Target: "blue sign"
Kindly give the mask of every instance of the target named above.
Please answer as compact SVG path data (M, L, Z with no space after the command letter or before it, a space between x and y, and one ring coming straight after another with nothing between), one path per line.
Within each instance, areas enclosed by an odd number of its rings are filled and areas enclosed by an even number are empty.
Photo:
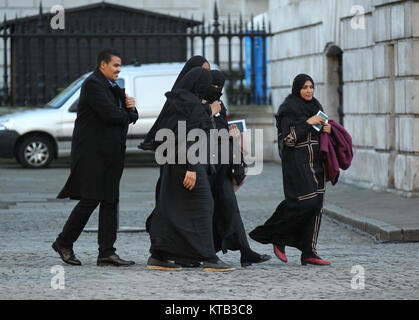
M254 46L253 51L254 57L253 57L255 77L255 94L253 103L258 104L264 104L263 98L264 94L263 89L263 68L267 69L267 58L266 37L264 42L264 38L260 36L255 36L253 42ZM252 80L252 51L251 37L245 37L245 87L250 88ZM267 83L266 84L265 96L268 97L268 92ZM265 51L265 57L262 56Z

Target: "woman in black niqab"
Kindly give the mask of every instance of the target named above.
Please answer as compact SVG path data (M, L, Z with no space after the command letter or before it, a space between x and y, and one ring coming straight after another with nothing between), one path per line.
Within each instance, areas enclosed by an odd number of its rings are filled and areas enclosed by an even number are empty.
M140 145L139 148L145 150L150 150L155 151L156 149L163 141L155 141L155 137L158 130L163 128L167 128L171 125L168 122L170 121L171 111L169 107L168 101L167 99L158 117L152 127L147 134L144 140ZM210 66L209 62L203 57L199 55L195 55L188 60L185 64L178 76L171 90L178 88L180 82L188 72L197 67L202 67L209 70ZM157 180L155 189L156 199L155 199L157 207L157 196L160 192L161 176L161 167L160 170L160 175ZM146 229L148 233L150 223L154 210L149 216L146 222Z
M158 146L161 142L155 141L155 136L158 130L167 126L166 121L167 121L168 105L167 99L158 117L152 127L149 131L143 141L138 148L145 150L150 150L155 151ZM197 55L190 58L185 64L174 83L172 90L176 89L182 79L188 72L194 68L198 67L202 67L209 70L210 66L208 61L204 57Z
M240 164L234 166L232 155L235 141L231 135L229 143L229 151L232 153L229 155L230 163L221 163L222 142L219 138L218 147L219 162L216 166L216 173L210 176L211 189L214 199L214 238L216 252L221 251L225 253L229 250L239 250L241 254L241 263L243 267L248 266L254 263L260 263L271 259L271 256L259 254L253 251L250 247L242 220L237 200L233 186L233 179L241 182L242 176L237 176L243 169ZM222 72L217 70L211 70L212 84L208 98L210 103L220 99L225 81L225 78ZM226 108L222 102L220 114L214 118L217 131L224 129L229 131Z
M278 206L275 212L263 225L256 228L249 234L252 239L264 244L273 244L275 255L284 262L288 261L285 252L285 246L291 246L301 250L301 264L327 265L331 263L321 259L317 254L316 247L323 207L323 202L325 191L325 173L319 147L320 132L316 131L311 125L316 124L324 124L324 120L316 115L319 110L323 111L322 106L313 95L314 89L314 80L306 74L299 74L293 81L292 93L288 96L279 108L276 118L277 123L279 152L282 160L283 183L285 198Z
M146 266L151 269L168 270L178 269L179 265L190 266L202 265L205 270L233 270L233 268L223 264L216 255L213 237L213 216L214 204L208 179L209 169L208 160L206 163L190 164L166 164L161 167L161 183L157 196L156 207L149 222L149 231L151 243L150 251L151 256ZM177 88L166 94L168 102L166 128L172 129L176 136L178 121L186 121L186 131L198 128L204 130L208 133L211 126L210 111L201 102L206 96L211 80L210 71L198 67L189 71L179 83ZM190 190L184 186L185 172L196 172L196 182ZM174 265L171 261L175 261L178 265Z

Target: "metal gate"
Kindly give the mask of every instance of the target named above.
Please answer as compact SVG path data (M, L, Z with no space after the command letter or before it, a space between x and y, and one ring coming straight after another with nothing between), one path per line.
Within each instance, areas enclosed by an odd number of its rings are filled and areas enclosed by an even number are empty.
M212 39L214 63L220 64L220 39L227 39L227 57L221 57L227 62L223 70L226 75L230 104L268 104L266 62L266 40L271 34L267 29L267 22L255 26L252 18L250 22L244 22L241 15L239 21L232 22L230 18L225 22L220 23L217 6L214 4L214 14L211 24L206 23L204 18L200 21L165 15L103 2L91 5L66 10L65 15L66 26L64 30L54 30L49 23L54 15L50 13L44 14L41 5L38 16L3 21L0 30L4 43L3 94L2 105L43 105L54 97L60 89L64 88L81 75L96 68L96 54L105 47L110 47L120 52L124 64L136 64L185 61L187 57L197 54L206 55L208 39ZM244 44L246 38L251 42L250 54L247 58L250 62L250 83L245 81L245 65ZM256 70L255 64L255 44L259 38L262 42L262 69ZM232 50L234 38L239 44L239 57L238 66L233 66ZM256 72L262 73L262 90L256 90ZM197 47L197 39L201 43Z

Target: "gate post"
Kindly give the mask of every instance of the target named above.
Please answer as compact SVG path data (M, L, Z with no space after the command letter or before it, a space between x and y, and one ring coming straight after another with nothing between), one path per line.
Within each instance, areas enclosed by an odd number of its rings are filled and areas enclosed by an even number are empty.
M214 49L214 60L215 64L219 65L219 37L220 32L219 28L220 24L218 20L219 19L218 12L217 4L215 1L214 6L214 20L213 27L214 27L213 31Z
M37 75L38 85L37 102L36 100L38 106L43 104L45 101L45 55L44 57L45 50L44 46L45 42L43 30L44 27L43 20L42 3L40 3L39 13L39 17L37 27L37 33L39 33L38 46L38 52L39 62Z
M3 77L4 85L4 99L3 104L6 105L9 101L8 79L8 69L7 52L8 50L7 45L8 35L7 33L6 14L4 14L3 32L4 48L4 73Z

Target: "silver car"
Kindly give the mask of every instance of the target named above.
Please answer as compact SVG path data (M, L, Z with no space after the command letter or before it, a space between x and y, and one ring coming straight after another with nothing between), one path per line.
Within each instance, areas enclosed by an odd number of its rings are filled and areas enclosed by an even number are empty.
M47 167L53 159L69 156L71 151L71 142L81 87L84 80L91 74L89 73L79 78L54 98L43 108L17 113L10 114L0 117L0 157L7 158L14 158L25 167L34 168L40 168ZM135 97L140 119L134 125L130 125L127 138L127 153L142 153L137 147L154 123L165 101L165 92L170 90L185 63L164 63L162 64L150 64L138 66L123 66L117 80L118 84L131 96ZM223 101L227 108L227 102L223 96Z

